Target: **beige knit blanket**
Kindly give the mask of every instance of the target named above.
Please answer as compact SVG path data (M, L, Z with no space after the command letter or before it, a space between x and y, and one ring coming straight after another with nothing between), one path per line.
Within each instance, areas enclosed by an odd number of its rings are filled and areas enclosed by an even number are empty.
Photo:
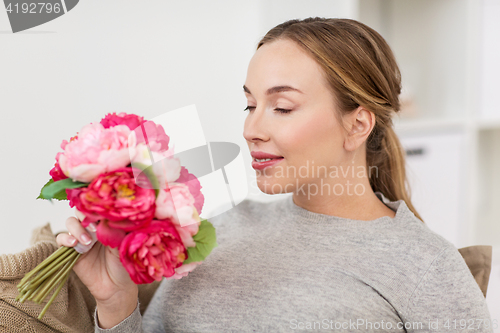
M94 332L93 314L95 309L95 300L73 271L68 280L50 307L42 320L37 318L50 297L40 304L29 301L22 303L15 301L18 292L16 286L25 274L34 268L57 249L57 244L49 223L33 231L31 242L31 247L19 253L0 255L0 333L53 332ZM144 312L160 282L156 282L151 284L139 286L139 299L141 306L141 313Z

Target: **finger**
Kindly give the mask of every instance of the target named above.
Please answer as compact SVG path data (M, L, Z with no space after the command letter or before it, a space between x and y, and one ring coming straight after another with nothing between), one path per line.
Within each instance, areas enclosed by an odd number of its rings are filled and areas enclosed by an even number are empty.
M66 221L66 226L70 234L74 236L78 241L79 242L85 245L89 245L92 241L92 237L88 231L82 226L79 220L75 217L69 217Z
M81 222L86 218L86 215L77 209L75 207L75 214L78 220ZM90 222L92 223L88 223L88 227L87 227L91 232L95 232L96 230L96 223Z
M57 241L58 246L63 246L72 247L76 245L77 243L77 239L73 236L67 233L59 233L56 238L56 243Z
M84 213L83 213L77 209L75 207L75 214L77 218L81 221L83 221L85 218L86 217Z
M88 252L94 245L97 241L96 233L91 231L89 231L89 233L91 237L91 242L87 244L78 243L74 248L76 251L82 254Z

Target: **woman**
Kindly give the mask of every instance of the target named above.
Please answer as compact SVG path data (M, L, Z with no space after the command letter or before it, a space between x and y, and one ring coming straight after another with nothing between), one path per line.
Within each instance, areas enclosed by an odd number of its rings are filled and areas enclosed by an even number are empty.
M121 265L117 252L97 244L80 259L74 270L96 299L96 332L267 332L312 329L409 332L427 330L441 331L459 329L460 319L489 321L490 317L483 295L458 251L452 244L428 229L412 205L405 187L404 159L399 141L393 130L391 117L399 110L400 74L391 50L379 33L356 21L343 19L311 18L287 21L270 30L260 42L249 65L244 90L248 103L243 135L248 143L259 187L266 194L294 193L283 200L267 203L246 200L233 209L211 220L216 227L219 245L204 262L186 277L179 280L163 280L143 318L138 311L137 288ZM78 241L85 243L87 234L74 216L67 220L68 234L58 235L58 245L73 246ZM474 323L476 331L491 332L491 328Z

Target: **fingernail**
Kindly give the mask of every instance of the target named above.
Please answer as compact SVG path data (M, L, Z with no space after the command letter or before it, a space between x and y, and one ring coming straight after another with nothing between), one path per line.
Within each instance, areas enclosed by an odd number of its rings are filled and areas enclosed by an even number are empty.
M94 223L91 223L88 225L88 229L93 232L96 232L96 225Z
M73 245L77 242L76 238L72 237L71 235L68 240L69 241L69 245Z
M88 245L92 242L91 241L90 237L86 234L82 234L81 239L83 244Z

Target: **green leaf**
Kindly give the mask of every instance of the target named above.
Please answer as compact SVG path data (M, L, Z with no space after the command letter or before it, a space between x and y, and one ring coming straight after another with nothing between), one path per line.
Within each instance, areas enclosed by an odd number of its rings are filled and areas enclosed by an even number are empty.
M54 182L52 178L47 182L41 190L40 195L36 198L52 200L51 199L63 200L67 200L67 198L65 190L68 189L83 187L88 185L88 183L78 182L74 182L71 178L68 178Z
M36 199L45 199L42 195L42 191L49 185L55 182L53 181L52 177L42 188L39 195Z
M65 190L66 189L64 189L56 193L52 199L61 200L67 200L67 194ZM55 182L53 181L52 177L43 187L39 195L36 199L39 199L50 200L43 197L42 192L47 186Z
M193 240L195 241L196 245L195 247L188 247L187 250L188 254L188 258L182 264L189 264L187 263L202 261L209 255L213 248L217 247L215 228L213 226L208 220L202 219L200 224L199 229L197 234L193 236Z
M67 200L67 195L65 190L61 190L61 191L55 194L53 198L53 199L60 200ZM54 183L53 179L51 178L42 188L39 195L36 199L38 199L51 200L46 198L42 195L42 191L51 184Z

